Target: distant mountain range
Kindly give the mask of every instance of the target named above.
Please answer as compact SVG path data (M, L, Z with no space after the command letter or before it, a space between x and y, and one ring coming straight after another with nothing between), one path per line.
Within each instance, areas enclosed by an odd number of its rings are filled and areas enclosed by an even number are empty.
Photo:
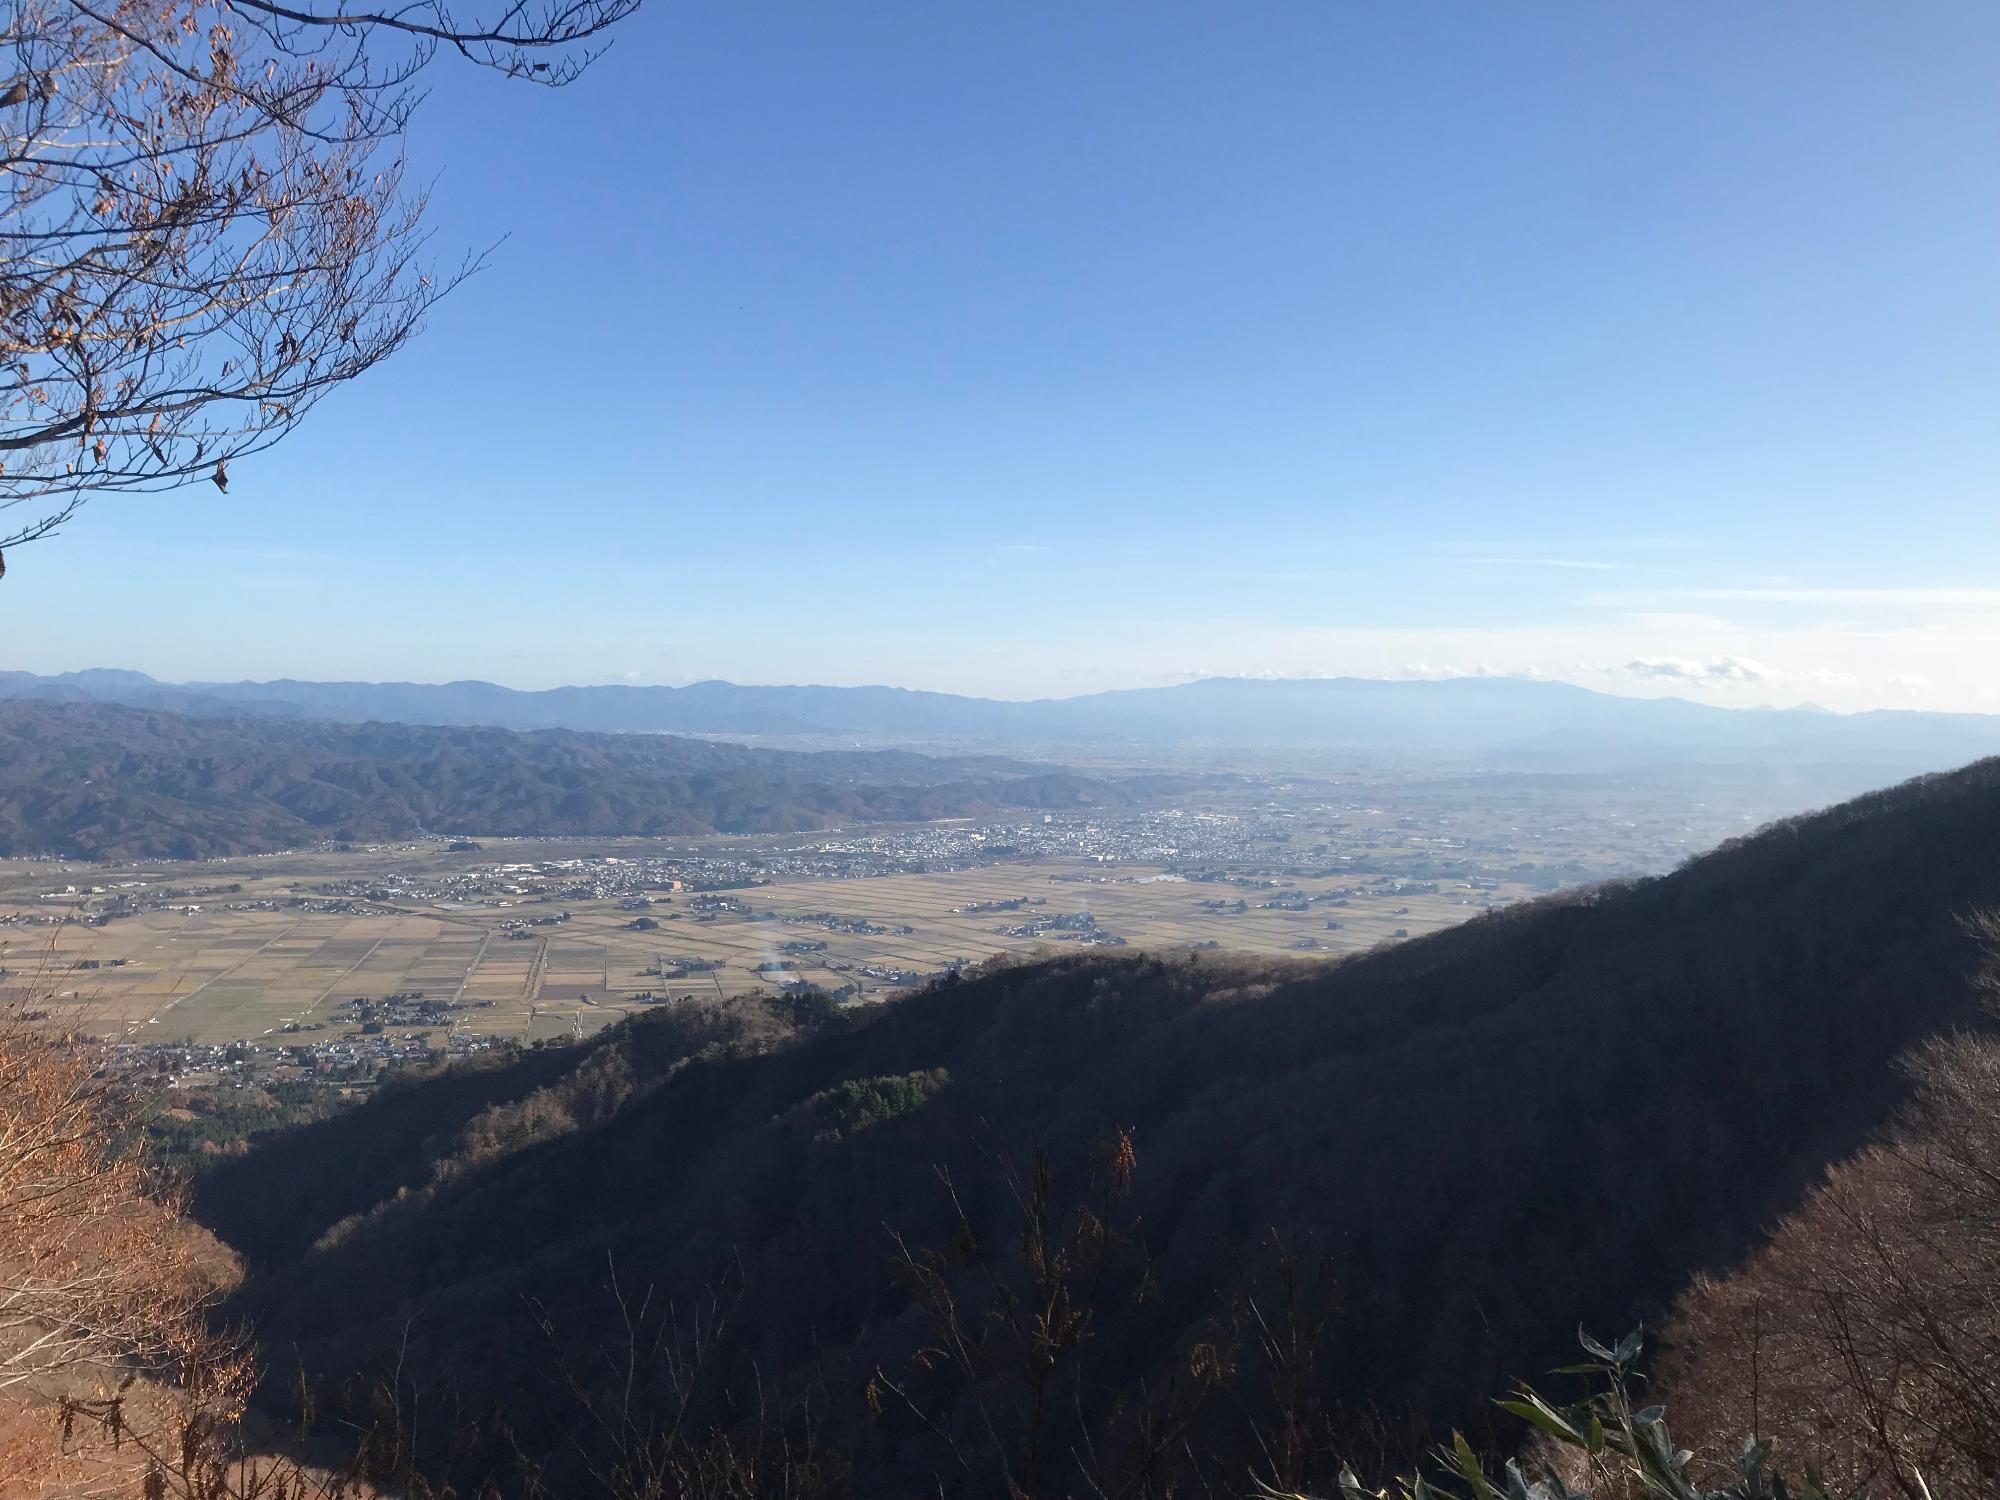
M2000 716L1899 711L1836 714L1814 709L1730 709L1678 699L1630 699L1557 682L1502 679L1419 681L1212 678L1178 686L1018 702L882 687L748 686L713 680L686 686L582 686L523 692L476 680L439 684L292 681L168 684L135 672L99 669L51 676L0 671L0 698L113 703L191 713L500 728L794 737L853 737L887 742L1156 752L1178 748L1304 750L1411 755L1512 769L1600 769L1638 765L1764 762L1869 767L1893 775L1947 768L2000 750Z

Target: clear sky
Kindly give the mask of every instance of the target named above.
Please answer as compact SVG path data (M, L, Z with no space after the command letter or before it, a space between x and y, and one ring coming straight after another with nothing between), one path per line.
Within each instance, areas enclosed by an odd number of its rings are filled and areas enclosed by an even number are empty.
M653 0L583 83L554 95L441 65L411 150L444 252L509 238L404 356L322 406L309 428L214 491L98 502L61 538L14 554L0 592L1 667L133 666L170 679L295 676L510 682L874 681L1020 697L1222 674L1541 672L1611 689L1754 702L2000 708L2000 5L1487 0Z

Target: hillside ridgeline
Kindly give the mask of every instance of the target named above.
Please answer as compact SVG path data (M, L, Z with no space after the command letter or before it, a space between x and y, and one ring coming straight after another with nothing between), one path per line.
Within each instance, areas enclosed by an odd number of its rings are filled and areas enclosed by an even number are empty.
M914 821L1022 810L1123 804L1173 782L1106 779L991 757L939 758L898 751L804 752L758 749L662 735L622 735L192 716L102 704L56 704L0 701L0 856L52 854L80 858L201 858L296 848L319 842L390 840L419 834L640 836L787 832L861 821Z
M188 713L595 731L866 738L879 742L1029 747L1117 746L1178 753L1190 747L1379 754L1517 769L1558 770L1717 765L1870 768L1874 784L2000 752L2000 716L1907 711L1836 714L1810 709L1737 709L1679 698L1632 698L1553 681L1495 678L1425 680L1209 678L1169 687L1116 690L1065 698L1013 701L877 686L759 686L707 680L682 687L601 685L522 691L476 680L440 684L294 681L166 684L134 671L94 670L48 676L0 671L0 699L55 702L108 702Z

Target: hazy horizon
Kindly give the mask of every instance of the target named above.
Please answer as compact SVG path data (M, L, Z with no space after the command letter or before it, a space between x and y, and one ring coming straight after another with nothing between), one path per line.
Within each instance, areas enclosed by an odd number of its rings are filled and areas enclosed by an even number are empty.
M433 678L367 677L349 674L310 678L294 672L264 677L235 677L207 673L171 678L137 668L98 663L87 667L40 670L14 665L0 665L0 672L17 671L49 679L78 674L137 672L168 688L287 682L433 688L475 683L524 694L576 688L619 687L678 689L709 682L750 689L885 689L1019 703L1058 700L1096 693L1178 687L1211 681L1288 682L1343 681L1397 684L1468 682L1507 682L1574 687L1608 696L1641 701L1671 700L1727 708L1807 709L1838 714L1875 711L1871 708L1839 709L1809 698L1783 703L1729 703L1698 691L1699 682L1662 672L1651 681L1593 682L1551 675L1424 669L1382 676L1343 672L1186 674L1151 682L1122 683L1072 692L1023 695L969 692L862 676L843 681L803 680L757 681L708 675L645 682L623 677L594 682L573 680L527 682L466 675ZM1910 704L1889 704L1880 707L1909 711Z
M1990 71L2000 10L1947 4L1911 18L1867 6L1422 8L966 7L779 2L755 8L666 6L632 17L584 85L531 101L477 73L441 71L410 143L440 257L506 239L409 348L331 401L279 449L233 466L229 490L97 499L57 539L9 552L0 601L13 655L39 672L124 662L165 679L860 682L1027 699L1217 675L1507 673L1718 703L2000 709L2000 529L1994 528L2000 235Z

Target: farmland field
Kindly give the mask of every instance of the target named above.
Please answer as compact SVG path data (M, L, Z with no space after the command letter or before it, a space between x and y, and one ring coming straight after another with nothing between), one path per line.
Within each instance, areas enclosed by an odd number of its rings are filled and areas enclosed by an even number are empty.
M248 909L200 902L198 910L152 910L98 927L74 923L13 928L4 953L8 986L88 1004L94 1030L210 1042L257 1038L322 1019L345 999L415 993L467 1003L457 1028L476 1034L533 1037L604 1025L649 996L717 995L801 979L871 997L903 986L866 970L932 973L949 961L1058 945L1053 935L1019 936L1004 932L1044 913L1090 916L1097 929L1138 947L1204 943L1258 953L1299 952L1305 943L1340 952L1454 923L1469 914L1462 895L1408 895L1340 908L1264 909L1248 898L1244 912L1201 910L1196 903L1238 893L1139 868L1089 880L1039 863L1008 863L972 870L847 881L786 880L730 894L752 910L696 914L671 895L649 909L654 928L635 931L633 914L613 901L564 901L567 920L546 928L501 928L527 907L474 912L417 909L360 914ZM1302 879L1249 896L1313 897L1338 883ZM720 964L677 980L660 977L686 957ZM807 918L821 914L882 931L842 931ZM966 907L1019 901L1019 910L967 913ZM786 951L800 941L825 947Z
M143 1043L371 1044L381 1056L386 1034L418 1045L547 1039L595 1030L640 1007L808 983L854 1003L883 998L946 968L994 955L1097 944L1330 957L1438 929L1561 885L1664 867L1746 823L1742 810L1607 786L1494 788L1454 783L1398 791L1271 778L1231 804L978 825L965 820L730 840L440 840L184 863L0 862L0 994L29 999L108 1037Z

